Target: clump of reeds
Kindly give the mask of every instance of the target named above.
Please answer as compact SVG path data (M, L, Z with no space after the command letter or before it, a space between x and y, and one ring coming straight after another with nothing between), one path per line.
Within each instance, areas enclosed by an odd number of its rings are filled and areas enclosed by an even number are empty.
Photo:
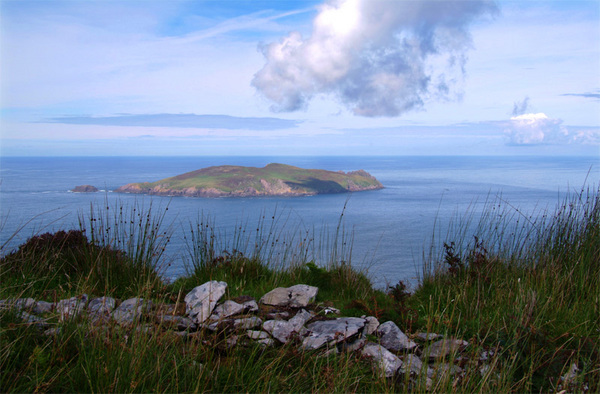
M559 391L560 379L573 363L581 371L569 389L584 390L599 389L600 331L600 203L598 190L587 189L566 196L553 213L546 211L527 214L500 198L487 206L478 223L463 222L450 233L440 256L425 268L422 284L410 302L420 308L421 323L429 330L472 339L474 349L496 348L495 367L480 376L474 376L464 388L486 390L491 388L512 391Z
M61 231L33 236L16 250L0 258L0 277L3 283L3 288L0 292L0 299L17 295L21 297L48 298L49 294L74 295L85 293L120 297L136 295L143 291L158 288L161 283L161 258L169 241L170 233L163 224L164 214L153 212L152 207L146 208L136 203L131 207L118 203L112 206L108 204L102 208L91 206L89 216L80 215L79 228L66 231Z

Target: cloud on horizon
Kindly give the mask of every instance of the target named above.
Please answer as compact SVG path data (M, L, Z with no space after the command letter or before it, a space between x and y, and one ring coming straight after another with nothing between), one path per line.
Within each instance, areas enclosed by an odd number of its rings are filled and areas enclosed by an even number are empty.
M307 38L294 31L278 42L260 46L266 60L265 66L255 74L252 85L272 102L274 111L292 111L305 108L313 97L321 94L332 95L338 99L356 115L369 117L398 116L406 112L423 108L427 101L456 99L462 96L461 84L464 77L468 51L472 45L469 28L472 23L485 15L493 14L498 10L492 0L459 1L375 2L364 0L330 0L319 7L319 12L313 22L312 34Z
M92 116L68 116L45 119L35 123L51 123L85 125L117 126L132 127L162 127L185 128L218 129L241 130L276 130L293 128L298 126L302 121L268 117L238 117L226 115L169 114L168 114L121 114L113 116L98 117Z
M528 113L511 117L504 130L508 145L526 146L537 145L577 144L586 145L600 145L600 127L595 128L585 127L565 127L561 119L557 119L549 118L545 113Z

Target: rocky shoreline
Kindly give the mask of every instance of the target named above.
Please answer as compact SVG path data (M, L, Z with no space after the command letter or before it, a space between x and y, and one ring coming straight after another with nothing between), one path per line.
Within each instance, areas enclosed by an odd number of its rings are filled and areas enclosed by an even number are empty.
M212 198L235 197L241 198L252 197L270 197L274 196L283 197L290 197L311 196L323 193L304 191L298 191L291 188L282 181L271 183L261 179L261 183L266 190L260 190L250 187L238 190L226 191L215 188L202 188L192 187L180 189L171 188L167 185L158 185L150 187L144 187L136 183L127 184L116 189L115 192L121 193L140 194L144 194L160 196L183 197L195 197ZM357 185L352 185L345 191L330 192L330 194L348 192L356 192L382 189L382 187L374 186L361 187Z
M437 334L421 332L406 334L392 321L380 323L375 316L341 317L338 309L314 303L319 288L302 284L286 288L277 288L264 295L258 302L249 296L220 302L226 292L227 282L211 281L195 288L185 296L185 302L177 304L161 304L140 298L132 298L121 302L110 297L89 298L86 294L53 303L26 298L0 301L0 309L14 308L25 323L37 326L44 335L60 335L61 323L75 319L82 324L87 319L90 323L88 329L107 334L110 329L136 330L146 334L156 331L171 331L185 341L201 340L203 331L226 333L225 347L248 346L254 343L265 347L289 345L298 347L299 351L313 351L315 356L329 356L344 352L355 352L379 373L388 378L408 374L412 380L423 380L429 389L437 380L462 379L469 369L475 368L483 376L488 375L500 348L471 351L469 342L458 338L447 338ZM566 375L560 378L565 382L577 377L577 366L573 364ZM59 323L51 324L52 318Z

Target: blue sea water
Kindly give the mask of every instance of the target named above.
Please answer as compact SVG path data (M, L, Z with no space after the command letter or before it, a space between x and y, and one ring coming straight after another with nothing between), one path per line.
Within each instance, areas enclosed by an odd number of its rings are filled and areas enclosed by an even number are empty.
M455 215L482 208L489 198L499 195L513 207L523 212L538 212L546 207L552 212L565 192L581 190L584 184L596 190L600 179L600 157L336 157L330 157L22 157L0 157L0 245L5 245L1 253L6 253L34 234L78 227L78 217L89 212L91 203L100 207L118 202L125 205L140 202L168 208L164 222L172 225L173 235L166 256L172 264L166 274L172 278L182 274L187 257L184 236L201 215L212 219L217 227L231 234L241 222L252 228L263 216L276 215L282 219L277 223L291 232L308 230L315 233L316 238L335 232L342 214L346 234L352 234L352 264L362 268L367 267L375 284L380 287L403 280L413 284L421 271L424 250L428 249L435 231L444 234L445 228ZM132 182L153 181L209 166L229 164L261 167L273 161L302 167L344 171L364 169L379 179L386 188L380 190L356 193L287 198L222 198L218 199L153 197L113 193L117 187ZM104 192L90 194L73 193L69 190L80 184L92 184Z

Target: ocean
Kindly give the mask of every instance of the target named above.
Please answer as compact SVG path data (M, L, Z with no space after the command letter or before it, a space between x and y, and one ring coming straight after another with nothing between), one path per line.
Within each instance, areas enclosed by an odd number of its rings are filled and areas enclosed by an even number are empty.
M584 185L596 190L600 180L600 157L459 157L451 156L345 157L341 156L321 157L229 157L0 157L0 243L4 255L33 235L63 229L78 228L78 218L89 213L91 204L97 207L117 204L130 205L136 202L161 208L168 207L163 223L168 224L173 235L164 257L171 263L165 274L172 279L183 274L188 257L185 238L190 228L201 217L210 218L218 229L231 236L241 224L252 228L264 217L268 220L275 215L282 232L310 231L318 239L325 239L335 233L341 218L345 234L351 238L352 254L351 263L361 269L367 269L374 284L379 287L396 284L400 280L415 285L423 267L423 254L428 252L432 242L439 248L444 241L449 223L462 214L481 211L487 201L498 196L520 212L553 211L566 192L578 192ZM113 193L116 188L130 182L153 181L206 167L226 164L261 167L269 163L283 163L301 167L346 171L364 169L381 181L385 188L377 191L304 197L223 198L219 199L145 196ZM91 184L102 190L97 193L71 193L70 189L83 184Z

